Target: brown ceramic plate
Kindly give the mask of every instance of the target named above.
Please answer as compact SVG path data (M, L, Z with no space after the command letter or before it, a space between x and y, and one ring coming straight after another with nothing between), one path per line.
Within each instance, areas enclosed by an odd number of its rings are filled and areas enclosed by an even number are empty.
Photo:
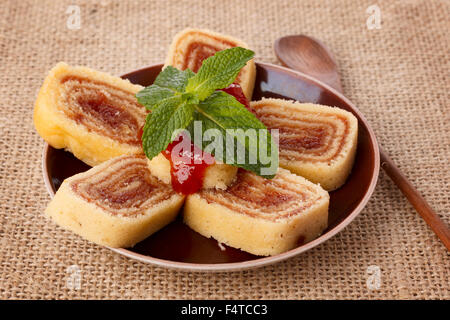
M341 94L328 86L304 74L271 64L257 63L257 74L253 100L258 100L264 97L276 97L340 107L353 113L359 119L359 134L356 158L352 172L344 186L330 193L329 226L320 237L287 252L272 257L258 257L230 247L220 248L217 241L203 237L183 224L180 218L133 247L126 249L111 249L116 252L137 260L165 267L195 271L232 271L264 266L295 256L320 244L336 234L351 222L361 211L372 194L376 184L380 165L378 148L375 136L367 121L355 106ZM89 169L87 165L63 150L58 150L46 145L43 156L43 169L45 183L52 197L65 178ZM151 85L163 66L154 65L121 76L134 83L146 86Z

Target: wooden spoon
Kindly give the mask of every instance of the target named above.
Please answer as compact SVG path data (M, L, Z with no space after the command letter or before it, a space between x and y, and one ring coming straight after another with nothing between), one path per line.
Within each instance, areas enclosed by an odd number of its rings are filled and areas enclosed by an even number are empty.
M283 65L311 76L327 84L341 93L342 89L336 63L330 51L319 41L311 37L303 35L293 35L276 39L274 46L275 54ZM450 252L450 230L447 226L433 210L426 201L389 157L379 144L381 166L414 207L416 210L441 240Z

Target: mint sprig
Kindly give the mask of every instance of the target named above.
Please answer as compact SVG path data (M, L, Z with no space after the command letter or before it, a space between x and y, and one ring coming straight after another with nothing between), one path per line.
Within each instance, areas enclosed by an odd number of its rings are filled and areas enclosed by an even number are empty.
M154 82L154 85L159 85L157 86L169 88L177 92L184 92L188 79L196 75L195 73L189 69L182 71L175 68L171 66L167 66L157 77Z
M220 132L225 154L213 154L217 160L252 171L271 179L275 174L262 174L261 168L272 167L278 168L278 149L266 128L257 118L232 96L222 91L215 91L226 87L233 83L239 72L253 56L254 52L240 47L236 47L218 52L213 56L205 59L197 74L188 69L184 71L168 66L159 74L152 85L143 89L136 96L139 102L152 112L147 117L142 138L144 152L150 160L167 148L168 144L176 138L176 134L184 129L192 130L194 120L201 121L203 133L210 129L215 129ZM257 135L228 135L228 129L255 129ZM245 161L239 158L238 151L245 150ZM200 146L204 151L209 144L203 141ZM270 161L263 161L261 154L268 156ZM261 139L262 133L267 134L268 139ZM246 161L250 159L255 161Z

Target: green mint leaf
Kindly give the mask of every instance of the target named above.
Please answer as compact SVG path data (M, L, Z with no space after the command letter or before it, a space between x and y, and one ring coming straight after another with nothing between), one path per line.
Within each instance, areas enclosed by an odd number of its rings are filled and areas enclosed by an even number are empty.
M157 86L169 88L177 92L184 92L189 78L193 77L196 74L189 69L182 71L171 66L167 66L157 77L154 82L154 85L159 85Z
M204 60L198 72L193 77L189 78L186 90L186 92L196 93L200 101L204 100L209 96L217 89L225 88L233 82L237 76L239 72L254 55L253 51L239 47L232 48L217 52L215 55Z
M187 69L184 71L179 70L171 66L167 66L157 77L152 85L145 88L136 94L136 97L139 103L143 105L149 110L155 109L156 105L169 98L184 92L189 78L195 75L191 70Z
M200 102L198 98L195 94L189 93L183 93L181 96L184 101L188 104L198 104Z
M151 85L138 92L136 95L138 102L144 106L150 111L159 103L166 99L174 96L175 92L171 89L162 87L155 85Z
M173 135L179 130L185 129L193 119L194 110L192 105L186 103L181 96L176 96L167 99L156 105L151 114L147 115L146 123L144 127L142 139L144 152L149 159L151 159L167 148L168 144L177 136Z
M205 151L212 153L216 159L225 163L246 169L266 178L273 178L278 167L278 147L264 125L257 118L232 96L222 91L217 91L195 107L194 120L202 121L202 126L203 134L208 133L208 129L215 129L222 133L216 137L222 140L223 150L225 150L221 155L217 154L216 150L208 150L207 146L212 142L208 141L202 141L201 148ZM261 168L275 168L272 173L268 174L262 173ZM193 122L188 129L191 133L191 136L195 143L193 127ZM235 130L234 134L230 134L230 129ZM267 138L265 140L260 137L264 134ZM261 154L266 155L265 159L261 158Z

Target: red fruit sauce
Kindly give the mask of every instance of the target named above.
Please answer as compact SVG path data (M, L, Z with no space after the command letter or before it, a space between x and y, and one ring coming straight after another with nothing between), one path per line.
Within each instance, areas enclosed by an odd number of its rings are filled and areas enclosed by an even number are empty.
M189 138L181 133L174 141L170 143L166 149L166 150L161 153L170 161L171 167L171 181L173 189L177 192L186 195L193 194L202 188L205 172L207 168L215 162L214 157L210 154L204 152L191 141L184 141ZM249 103L242 90L239 84L234 83L229 86L221 90L233 96L250 111L251 111ZM141 128L138 134L142 139L143 128ZM190 145L190 147L183 149L181 144L183 143L186 146Z
M204 152L198 147L185 135L181 134L178 138L168 145L168 147L161 153L171 162L171 180L173 189L177 192L186 195L194 193L202 188L205 171L209 165L214 164L215 160L212 155ZM182 146L183 140L185 146L190 146L183 151Z

